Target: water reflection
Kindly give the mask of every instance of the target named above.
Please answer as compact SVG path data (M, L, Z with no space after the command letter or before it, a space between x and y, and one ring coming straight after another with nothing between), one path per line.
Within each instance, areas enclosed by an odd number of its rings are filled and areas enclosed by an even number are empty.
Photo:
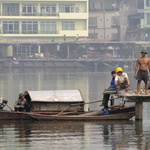
M72 149L93 150L97 149L104 150L114 150L119 149L123 150L127 149L138 150L149 149L150 147L149 141L150 141L150 129L149 103L144 103L143 116L144 120L142 122L138 122L133 120L127 121L87 122L44 122L22 121L1 121L0 124L0 149L9 150L21 150L33 150L62 149L68 150ZM79 89L82 91L84 99L87 101L93 101L102 99L102 93L104 89L108 87L111 77L109 72L93 72L82 70L77 70L51 69L47 68L43 69L33 69L2 69L0 72L0 97L3 97L9 100L8 105L13 108L13 104L19 93L28 90L41 90L74 89ZM133 89L137 84L133 78L133 72L128 72L131 83ZM99 104L90 104L90 109L95 110L100 109Z
M142 122L135 122L131 120L129 121L118 121L96 122L45 122L23 121L13 121L15 122L4 121L0 122L0 134L2 135L0 139L1 147L3 149L14 149L19 146L19 148L24 150L29 149L41 149L46 150L47 148L54 149L67 149L65 150L76 149L88 150L95 149L106 149L110 150L121 149L136 149L134 150L146 149L150 146L148 142L150 135L145 136L142 130ZM6 141L7 138L7 143Z

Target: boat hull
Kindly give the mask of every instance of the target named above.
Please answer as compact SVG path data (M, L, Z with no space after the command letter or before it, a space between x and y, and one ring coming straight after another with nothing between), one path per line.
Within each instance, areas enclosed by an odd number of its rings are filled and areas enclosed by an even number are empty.
M10 111L4 110L0 110L0 120L25 120L32 119L28 116L30 115L25 114L27 113L21 112Z
M66 112L60 115L59 116L59 112L19 112L4 110L0 110L0 120L27 120L31 119L40 120L57 120L61 121L62 120L79 121L83 121L88 120L86 121L107 120L128 120L134 116L135 116L135 107L133 106L131 106L127 108L117 109L113 110L109 112L111 114L107 115L97 115L89 116L89 114L85 115L73 114L66 113Z
M78 116L70 115L63 115L59 116L55 115L47 115L35 114L29 113L29 116L34 119L37 120L42 121L46 120L44 121L55 121L53 120L58 121L92 121L107 120L128 120L132 118L134 115L135 117L135 112L127 112L129 113L125 113L113 114L108 115L92 116L84 116L76 115Z

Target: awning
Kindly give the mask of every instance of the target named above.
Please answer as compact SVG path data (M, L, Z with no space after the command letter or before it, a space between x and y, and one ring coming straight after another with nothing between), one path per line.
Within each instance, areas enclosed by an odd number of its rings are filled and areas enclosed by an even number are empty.
M51 90L49 91L28 91L29 94L31 98L31 102L84 102L84 100L80 91L81 90Z

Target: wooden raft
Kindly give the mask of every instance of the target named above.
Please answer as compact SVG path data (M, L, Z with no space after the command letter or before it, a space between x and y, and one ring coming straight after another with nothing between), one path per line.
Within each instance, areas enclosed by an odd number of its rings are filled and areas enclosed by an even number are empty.
M138 120L142 120L143 118L143 102L150 102L150 92L149 90L147 96L144 91L139 94L138 93L137 95L135 90L132 90L127 92L123 91L119 91L117 94L118 96L123 97L125 98L126 102L135 102L135 119Z
M109 95L113 94L117 95L117 98L122 98L127 102L135 102L135 119L138 120L142 120L143 118L143 102L150 102L150 90L148 90L148 95L147 93L146 95L144 90L142 90L139 95L138 93L137 95L136 90L132 90L124 91L126 90L122 90L120 91L104 91L103 94L111 94Z

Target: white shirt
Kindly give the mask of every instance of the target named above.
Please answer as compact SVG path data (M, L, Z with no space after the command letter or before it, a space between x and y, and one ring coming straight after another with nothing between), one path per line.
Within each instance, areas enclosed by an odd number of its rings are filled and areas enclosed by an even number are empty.
M128 77L127 73L124 73L123 71L122 75L118 76L118 74L115 78L116 83L118 81L121 83L123 83L125 79L129 78Z

